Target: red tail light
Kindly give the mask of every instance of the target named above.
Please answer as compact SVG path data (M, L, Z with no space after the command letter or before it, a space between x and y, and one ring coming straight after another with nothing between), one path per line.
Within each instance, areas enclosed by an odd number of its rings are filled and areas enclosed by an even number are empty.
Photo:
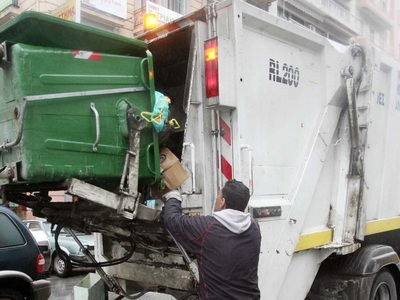
M218 43L217 38L215 38L205 42L204 46L205 64L206 93L206 97L209 98L215 97L219 95L219 90L218 67Z
M43 254L40 253L37 257L36 262L36 269L39 274L40 272L40 274L45 272L45 260Z

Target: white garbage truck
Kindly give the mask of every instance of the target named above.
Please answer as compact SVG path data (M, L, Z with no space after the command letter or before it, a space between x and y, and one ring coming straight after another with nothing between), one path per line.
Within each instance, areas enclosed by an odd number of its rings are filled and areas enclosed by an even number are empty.
M396 299L400 291L400 140L397 135L400 131L400 63L356 38L348 45L342 45L242 1L228 0L208 5L203 9L143 34L137 38L146 44L146 57L138 68L146 70L138 80L144 83L140 91L157 91L169 97L168 118L164 128L147 148L130 142L119 187L113 190L95 178L86 179L83 172L69 176L67 171L62 174L66 181L29 182L18 177L19 164L3 164L2 181L4 199L31 207L35 214L46 217L54 223L89 232L97 232L96 259L93 263L106 281L109 288L122 295L141 295L151 291L169 294L180 299L196 296L196 259L176 245L162 225L162 203L152 189L163 184L163 179L145 180L140 178L144 161L131 157L159 155L157 147L166 147L177 157L189 176L179 188L183 196L184 213L190 215L212 214L214 201L218 191L226 181L234 178L244 182L252 194L247 210L260 225L262 240L259 267L259 284L262 299L275 300L314 299ZM117 130L104 120L96 100L99 94L118 95L135 92L134 88L112 89L97 85L97 90L85 91L54 92L46 97L26 95L26 115L33 104L49 99L93 97L86 110L93 112L97 141L88 151L100 156L102 151L115 152L104 146L100 132ZM97 55L85 71L91 80L80 74L80 81L97 80L96 67L103 62L102 55L131 56L131 52L115 51L95 44L92 49L72 50L88 59L93 53ZM48 195L50 190L64 190L74 198L73 202L53 203ZM6 57L17 43L4 43L3 71L13 62ZM141 137L141 124L129 127L129 141ZM72 145L53 141L47 145L61 151ZM3 157L9 154L12 147L9 138L2 148ZM86 146L75 144L71 155L77 155ZM57 75L47 75L40 80L55 83ZM123 112L129 99L116 107ZM115 70L108 73L112 81L117 80ZM163 169L158 166L147 166L162 174ZM81 122L77 128L85 132L86 122ZM106 38L119 40L110 33ZM23 130L20 144L25 143ZM141 114L133 118L139 123ZM65 164L66 171L73 167ZM123 123L118 113L116 119Z

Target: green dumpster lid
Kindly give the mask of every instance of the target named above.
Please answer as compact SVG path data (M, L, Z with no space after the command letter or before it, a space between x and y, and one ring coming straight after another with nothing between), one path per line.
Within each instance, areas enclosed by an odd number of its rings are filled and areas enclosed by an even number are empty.
M8 41L36 46L80 50L94 51L103 53L139 56L144 56L144 53L147 48L147 44L141 41L133 39L109 32L42 13L33 11L26 11L6 23L0 27L0 43Z

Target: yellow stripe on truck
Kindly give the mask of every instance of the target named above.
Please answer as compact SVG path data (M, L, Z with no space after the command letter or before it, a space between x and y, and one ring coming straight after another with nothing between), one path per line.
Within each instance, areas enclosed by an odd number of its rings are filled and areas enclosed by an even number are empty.
M365 235L370 235L389 231L393 230L400 229L400 217L394 217L396 218L381 219L367 222L366 228L365 231Z
M332 242L333 238L333 230L331 229L313 233L304 234L300 236L299 241L295 250L295 252L301 251L303 250L310 249L328 244Z
M329 244L333 241L333 229L328 229L318 232L310 233L301 235L295 251L296 252L323 246ZM366 225L365 231L365 235L371 235L390 231L400 229L400 217L396 217L394 218L382 219L378 220L368 221Z

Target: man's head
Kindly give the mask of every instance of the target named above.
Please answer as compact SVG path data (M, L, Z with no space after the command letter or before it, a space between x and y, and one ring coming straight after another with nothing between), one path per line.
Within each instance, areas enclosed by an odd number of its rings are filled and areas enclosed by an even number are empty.
M219 211L225 209L231 209L240 211L244 211L249 201L250 196L249 189L241 182L234 179L226 182L223 188L219 191L218 196L216 200L215 207L214 211Z

